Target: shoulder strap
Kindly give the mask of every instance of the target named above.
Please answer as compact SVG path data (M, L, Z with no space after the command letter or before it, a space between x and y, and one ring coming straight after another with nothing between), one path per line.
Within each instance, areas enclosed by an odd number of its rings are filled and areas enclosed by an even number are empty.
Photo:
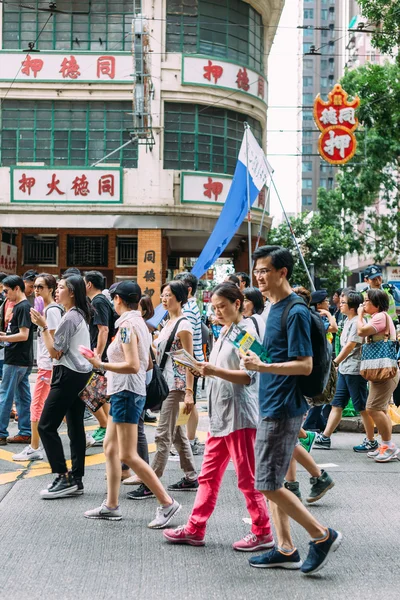
M287 321L289 313L292 307L298 304L306 305L302 298L298 297L297 298L293 298L287 305L284 310L282 314L281 321L281 328L282 332L286 335L287 331Z
M256 319L254 318L256 317L250 316L250 320L251 319L255 326L256 331L259 337L259 335L260 335L258 323Z
M167 354L170 350L176 333L179 325L181 321L186 320L188 320L184 317L181 317L175 324L175 325L170 335L166 344L165 348L160 364L160 370L163 371L165 367L168 358Z

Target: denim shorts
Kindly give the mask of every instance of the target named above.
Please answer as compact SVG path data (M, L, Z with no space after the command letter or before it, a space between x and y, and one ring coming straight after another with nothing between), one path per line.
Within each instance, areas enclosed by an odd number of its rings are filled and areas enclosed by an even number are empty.
M336 391L330 406L345 408L351 398L356 411L360 412L365 410L368 395L367 382L361 375L353 374L341 374L339 371L338 376Z
M282 488L285 477L289 467L293 452L298 440L298 436L303 420L303 415L291 418L273 419L269 417L264 418L259 422L256 435L255 450L256 469L255 476L255 488L260 491L275 491Z
M125 390L112 395L111 394L110 401L111 406L109 414L113 417L113 423L121 423L138 424L140 416L144 408L146 397L142 396L130 391Z

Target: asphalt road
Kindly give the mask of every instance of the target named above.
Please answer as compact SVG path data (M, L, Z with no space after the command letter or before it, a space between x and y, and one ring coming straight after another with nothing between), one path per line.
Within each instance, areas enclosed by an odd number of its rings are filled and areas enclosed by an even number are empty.
M253 569L248 566L248 554L233 552L231 544L245 535L250 527L242 519L248 517L243 497L236 487L236 477L231 465L227 471L216 510L209 522L205 548L168 545L163 539L162 532L149 530L146 525L154 516L156 500L133 501L126 498L127 485L121 488L122 522L89 521L83 517L84 511L101 503L105 493L104 458L101 447L88 450L85 494L80 497L46 501L40 499L39 492L53 479L45 465L38 463L28 466L10 462L10 453L20 449L9 445L0 450L0 597L4 600L91 600L141 598L148 600L225 599L246 600L254 597L277 599L362 599L387 600L400 598L398 578L399 560L399 484L400 462L379 465L362 455L355 455L350 447L362 438L359 434L337 433L331 451L314 450L313 455L319 464L332 464L326 467L337 485L319 502L310 509L323 523L343 531L343 545L324 569L313 577L306 577L295 571ZM184 524L194 499L193 492L178 495L183 507L174 524ZM308 540L304 531L294 524L294 538L302 557L306 557ZM174 482L181 477L178 461L170 460L163 480L166 484ZM308 475L300 470L299 478L304 496L309 488ZM155 428L148 425L147 430L151 450ZM208 419L204 415L200 422L204 438ZM94 428L94 422L89 421L87 427ZM67 437L64 432L63 438L67 449ZM11 434L17 429L13 424ZM201 456L196 461L201 466Z

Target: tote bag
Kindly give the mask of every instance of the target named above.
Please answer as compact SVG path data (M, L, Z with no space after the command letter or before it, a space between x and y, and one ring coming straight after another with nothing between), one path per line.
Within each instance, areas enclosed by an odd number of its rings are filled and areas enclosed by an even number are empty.
M365 379L372 382L382 382L393 378L396 376L398 368L397 363L396 342L389 339L390 337L389 317L385 312L387 326L385 332L384 339L378 341L374 341L374 336L369 336L366 343L362 347L360 371L361 376Z

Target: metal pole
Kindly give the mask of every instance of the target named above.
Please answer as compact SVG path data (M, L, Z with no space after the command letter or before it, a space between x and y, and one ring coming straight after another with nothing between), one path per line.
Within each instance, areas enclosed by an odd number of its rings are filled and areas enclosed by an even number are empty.
M249 162L248 151L248 132L250 128L247 122L244 122L245 133L246 139L246 164L247 172L246 170L247 178L247 195L248 213L247 217L248 225L248 255L249 271L249 275L251 278L252 268L252 243L251 220L251 210L250 187Z
M97 166L97 165L101 163L109 157L111 156L125 147L137 140L138 138L137 136L133 136L130 140L107 155L98 161L92 164L91 167Z

